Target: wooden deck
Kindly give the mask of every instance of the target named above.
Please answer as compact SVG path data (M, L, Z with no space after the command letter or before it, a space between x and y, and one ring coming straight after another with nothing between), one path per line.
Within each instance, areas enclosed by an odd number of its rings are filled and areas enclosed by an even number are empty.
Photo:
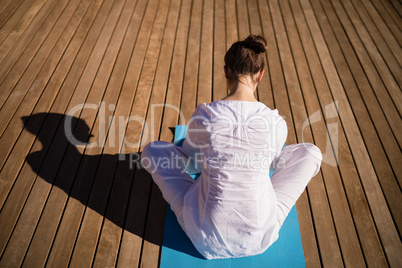
M402 225L401 193L402 165L401 145L402 79L402 3L395 0L135 0L0 0L0 267L88 267L92 265L98 267L158 267L166 205L148 173L136 166L137 154L146 143L152 140L172 141L172 129L178 124L185 124L198 104L223 98L226 92L222 58L231 43L252 33L264 35L268 40L267 69L257 93L259 100L285 117L289 128L288 144L313 141L325 155L321 171L311 182L297 204L305 258L308 267L402 267L401 229Z

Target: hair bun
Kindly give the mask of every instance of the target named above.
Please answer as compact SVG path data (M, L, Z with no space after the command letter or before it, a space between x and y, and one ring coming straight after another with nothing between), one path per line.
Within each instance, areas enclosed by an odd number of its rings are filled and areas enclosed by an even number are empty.
M267 44L265 38L259 35L249 35L243 42L245 48L247 48L252 50L256 53L263 53L265 52L267 48Z

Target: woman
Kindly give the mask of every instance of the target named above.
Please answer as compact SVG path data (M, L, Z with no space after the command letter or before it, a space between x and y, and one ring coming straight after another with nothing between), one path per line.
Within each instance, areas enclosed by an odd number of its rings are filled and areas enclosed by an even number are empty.
M251 35L247 39L234 43L225 55L225 75L230 93L226 98L207 104L199 105L190 119L187 135L182 147L162 141L152 142L145 147L142 154L142 164L150 173L177 217L181 226L199 252L207 259L242 257L263 253L277 238L280 227L311 178L319 171L322 156L319 149L311 144L296 144L283 147L287 134L286 122L278 115L278 111L270 109L255 99L254 92L264 73L264 54L267 45L264 37ZM187 173L202 172L197 180L193 180ZM276 168L270 180L269 176L270 168Z

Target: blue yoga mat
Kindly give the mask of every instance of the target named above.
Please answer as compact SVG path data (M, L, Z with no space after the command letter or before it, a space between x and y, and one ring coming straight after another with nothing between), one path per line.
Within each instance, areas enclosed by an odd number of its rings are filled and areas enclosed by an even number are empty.
M178 223L173 211L168 207L166 213L163 243L162 247L160 267L187 267L191 268L202 267L218 267L222 268L231 267L244 267L248 268L261 267L306 267L305 262L296 209L295 205L284 222L279 234L278 240L262 254L250 257L228 259L206 260L195 248ZM186 134L187 126L177 125L175 131L175 141L177 145L181 146L183 140Z

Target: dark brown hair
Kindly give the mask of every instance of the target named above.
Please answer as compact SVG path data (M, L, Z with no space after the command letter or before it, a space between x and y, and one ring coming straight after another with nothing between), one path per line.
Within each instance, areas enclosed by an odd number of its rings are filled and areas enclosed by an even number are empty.
M242 75L253 75L257 73L263 69L265 64L263 53L267 50L267 44L265 38L261 36L257 35L249 35L245 40L239 41L234 43L226 53L224 59L226 68L228 69L228 79L233 80Z

